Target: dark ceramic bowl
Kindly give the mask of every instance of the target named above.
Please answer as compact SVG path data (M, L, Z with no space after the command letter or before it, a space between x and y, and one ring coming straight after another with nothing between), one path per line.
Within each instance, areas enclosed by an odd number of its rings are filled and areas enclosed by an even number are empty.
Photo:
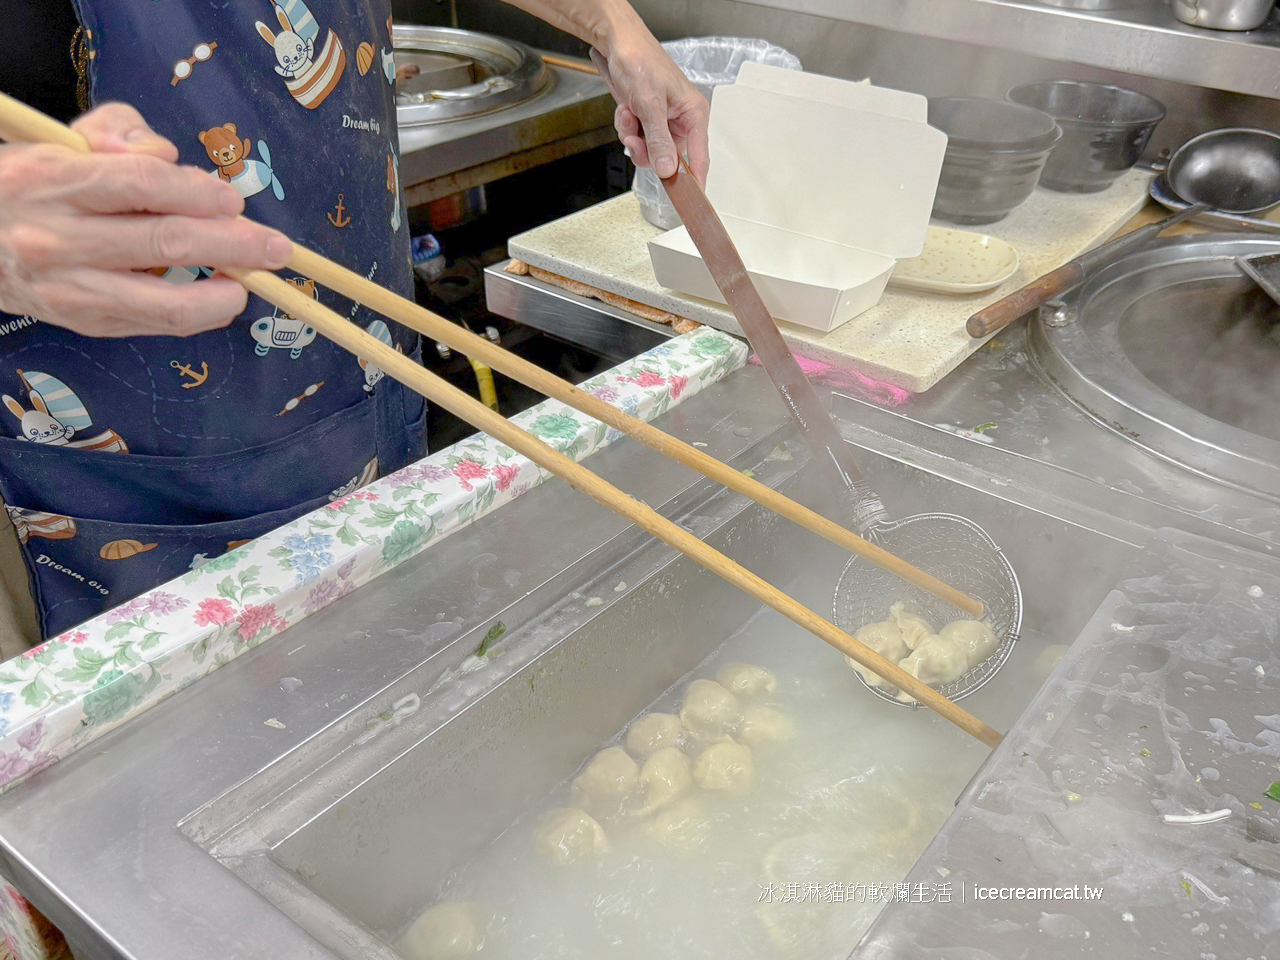
M1007 95L1011 102L1039 110L1053 117L1064 134L1047 162L1039 184L1045 188L1065 192L1091 193L1102 190L1137 163L1165 112L1163 105L1152 97L1117 86L1075 81L1058 80L1032 83L1013 88Z
M932 215L961 225L987 224L1001 219L1030 196L1041 176L1047 159L1062 135L1054 119L1040 111L1008 102L988 99L955 97L929 100L929 124L945 132L949 138Z

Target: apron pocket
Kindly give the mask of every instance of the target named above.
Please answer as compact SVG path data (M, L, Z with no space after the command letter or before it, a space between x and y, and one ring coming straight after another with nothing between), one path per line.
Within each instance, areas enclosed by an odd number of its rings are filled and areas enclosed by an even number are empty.
M190 525L135 524L9 508L18 528L37 606L43 638L48 638L197 567L328 502L327 495L293 507L229 521ZM181 598L156 602L182 603Z
M162 457L94 451L0 437L0 488L5 502L55 514L123 523L176 525L212 523L254 517L331 494L342 495L376 477L378 444L377 403L364 399L290 435L268 443L232 453L186 457Z

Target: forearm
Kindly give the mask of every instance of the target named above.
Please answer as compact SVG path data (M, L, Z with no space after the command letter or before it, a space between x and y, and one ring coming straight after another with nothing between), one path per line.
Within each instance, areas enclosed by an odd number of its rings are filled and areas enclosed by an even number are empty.
M611 55L613 47L618 38L634 34L637 30L647 35L647 29L638 15L626 0L505 0L512 5L523 10L589 44L607 58Z
M709 163L707 146L708 104L668 55L627 0L507 0L505 1L588 43L593 49L592 57L617 104L614 121L621 141L638 167L652 166L659 177L671 177L677 170L679 153L686 153L695 175L704 181Z

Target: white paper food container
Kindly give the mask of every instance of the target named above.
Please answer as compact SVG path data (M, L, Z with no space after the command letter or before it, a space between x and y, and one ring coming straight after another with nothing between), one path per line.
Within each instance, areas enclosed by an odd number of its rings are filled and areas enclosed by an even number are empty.
M735 84L717 88L710 126L712 165L706 191L738 249L758 291L774 317L824 331L832 330L876 304L898 259L917 256L922 250L946 143L946 135L926 125L927 101L923 96L747 62ZM725 302L683 225L650 241L649 250L656 278L665 287L711 301Z

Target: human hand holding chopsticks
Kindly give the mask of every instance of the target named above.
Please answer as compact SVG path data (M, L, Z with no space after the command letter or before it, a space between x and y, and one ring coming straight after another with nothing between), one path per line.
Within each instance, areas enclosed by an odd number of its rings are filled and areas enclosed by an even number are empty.
M254 269L277 269L285 265L293 246L279 231L239 218L245 204L233 187L197 168L177 165L178 148L154 132L132 107L114 102L89 112L71 126L88 141L93 153L77 153L60 146L35 143L0 145L0 311L30 315L87 336L188 335L226 326L247 307L247 291L232 279L217 275L197 284L174 285L143 271L173 266L207 264Z

